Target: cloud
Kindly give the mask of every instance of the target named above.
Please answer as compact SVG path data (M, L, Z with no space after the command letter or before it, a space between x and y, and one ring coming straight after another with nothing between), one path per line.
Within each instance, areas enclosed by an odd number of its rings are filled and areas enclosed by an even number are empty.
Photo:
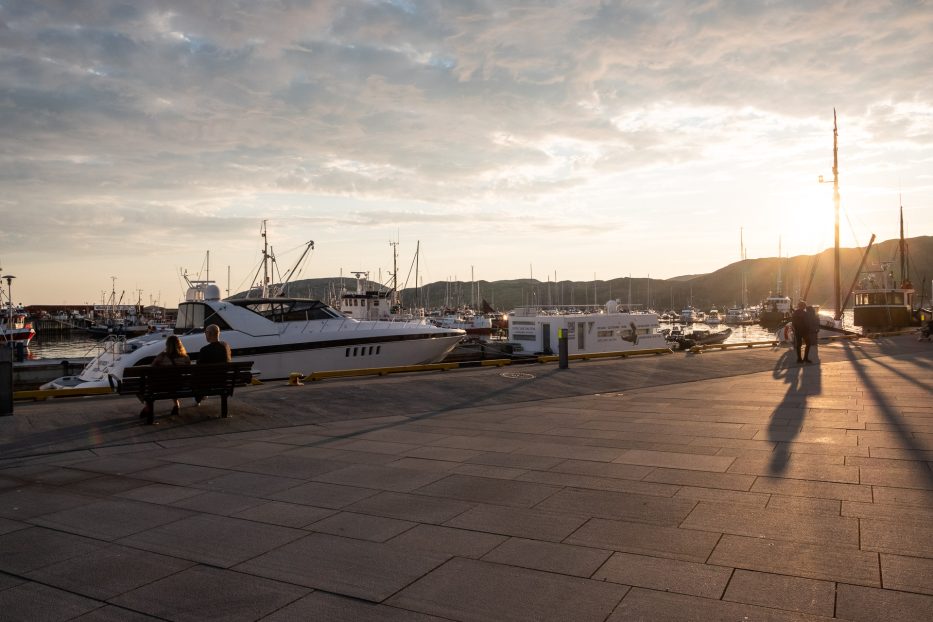
M302 1L158 0L142 4L116 0L41 3L6 0L0 6L0 177L4 185L4 211L29 214L40 208L50 224L35 248L115 248L126 238L145 248L171 245L192 225L236 236L251 222L283 209L332 226L355 228L398 225L433 228L441 218L458 224L462 213L495 214L499 222L526 224L542 235L567 211L596 223L649 223L653 213L688 215L686 195L739 204L728 192L745 192L741 180L801 176L825 160L829 111L836 105L869 175L869 165L909 159L912 167L901 175L920 177L933 135L933 78L928 60L933 20L928 3L908 0L851 1L818 7L802 2L540 2ZM6 217L0 240L19 245L34 231L28 217ZM578 236L607 230L580 218L571 227ZM146 237L134 232L134 223L147 228Z

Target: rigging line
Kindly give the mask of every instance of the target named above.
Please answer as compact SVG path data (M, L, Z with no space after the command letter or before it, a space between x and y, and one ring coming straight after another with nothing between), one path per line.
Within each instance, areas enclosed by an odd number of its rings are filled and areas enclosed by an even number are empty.
M414 255L404 282L403 289L408 288L408 282L414 269L415 263L417 261L417 257ZM417 288L417 283L416 286Z

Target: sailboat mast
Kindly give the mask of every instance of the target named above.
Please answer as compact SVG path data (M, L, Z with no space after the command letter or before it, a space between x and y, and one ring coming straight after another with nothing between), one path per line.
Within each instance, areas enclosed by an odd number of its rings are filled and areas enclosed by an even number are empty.
M840 204L838 158L838 128L835 107L834 109L834 125L833 134L834 138L833 149L833 174L834 226L834 292L835 320L841 320L843 313L841 305L840 262L840 231L839 220Z
M263 279L260 292L260 296L264 297L267 295L268 285L270 281L268 266L268 260L269 256L267 239L266 220L262 220L261 235L263 239Z
M400 300L398 290L398 282L397 275L398 277L397 258L398 254L397 251L398 241L390 241L390 245L393 249L393 270L392 275L393 279L392 292L392 302L393 306L398 305Z
M425 306L422 299L422 294L421 287L419 283L419 271L420 249L420 240L418 240L416 244L415 263L415 283L417 295L416 296L416 308L422 308Z
M902 288L910 288L909 270L907 261L906 244L904 232L903 207L901 203L900 208L900 227L899 250L900 275Z

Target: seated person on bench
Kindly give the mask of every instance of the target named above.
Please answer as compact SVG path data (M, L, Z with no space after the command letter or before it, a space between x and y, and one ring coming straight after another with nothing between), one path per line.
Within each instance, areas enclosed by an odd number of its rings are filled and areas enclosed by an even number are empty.
M199 351L197 362L201 364L220 363L231 362L232 358L231 349L227 343L219 340L220 334L220 327L214 323L205 327L205 337L208 343L203 347Z
M152 363L154 367L167 366L191 365L191 361L179 337L175 335L171 335L166 340L165 350L155 357ZM140 414L141 419L149 416L149 406L145 405ZM177 416L179 409L179 402L176 398L171 414Z
M203 347L199 351L197 360L198 364L203 364L224 363L231 362L232 356L230 346L225 342L220 340L220 327L214 323L205 327L205 337L208 343ZM198 405L204 399L203 396L196 396L195 401Z

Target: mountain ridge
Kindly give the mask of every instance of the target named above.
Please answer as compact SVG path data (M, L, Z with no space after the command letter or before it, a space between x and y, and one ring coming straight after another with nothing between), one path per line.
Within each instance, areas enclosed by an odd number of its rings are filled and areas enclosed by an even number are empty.
M497 309L507 311L517 306L533 304L603 304L612 297L625 304L646 305L656 309L680 309L690 304L705 309L715 306L721 309L741 302L742 272L746 275L748 305L755 305L776 289L779 269L782 276L782 293L797 299L801 298L813 271L812 283L807 294L808 302L830 309L833 305L833 248L811 255L801 255L780 259L775 257L740 260L709 273L660 279L643 277L620 277L607 280L550 282L527 278L486 281L439 281L422 285L419 306L416 288L401 289L400 295L403 306L454 307L464 304L479 304L484 299ZM919 298L922 290L924 300L929 300L933 270L933 236L919 236L907 239L910 277ZM287 295L327 299L340 292L340 281L349 289L355 288L352 278L327 277L296 281L288 286ZM842 296L848 291L864 252L862 248L840 248ZM873 244L864 270L876 268L880 262L896 262L891 267L896 275L900 267L896 264L898 239Z

